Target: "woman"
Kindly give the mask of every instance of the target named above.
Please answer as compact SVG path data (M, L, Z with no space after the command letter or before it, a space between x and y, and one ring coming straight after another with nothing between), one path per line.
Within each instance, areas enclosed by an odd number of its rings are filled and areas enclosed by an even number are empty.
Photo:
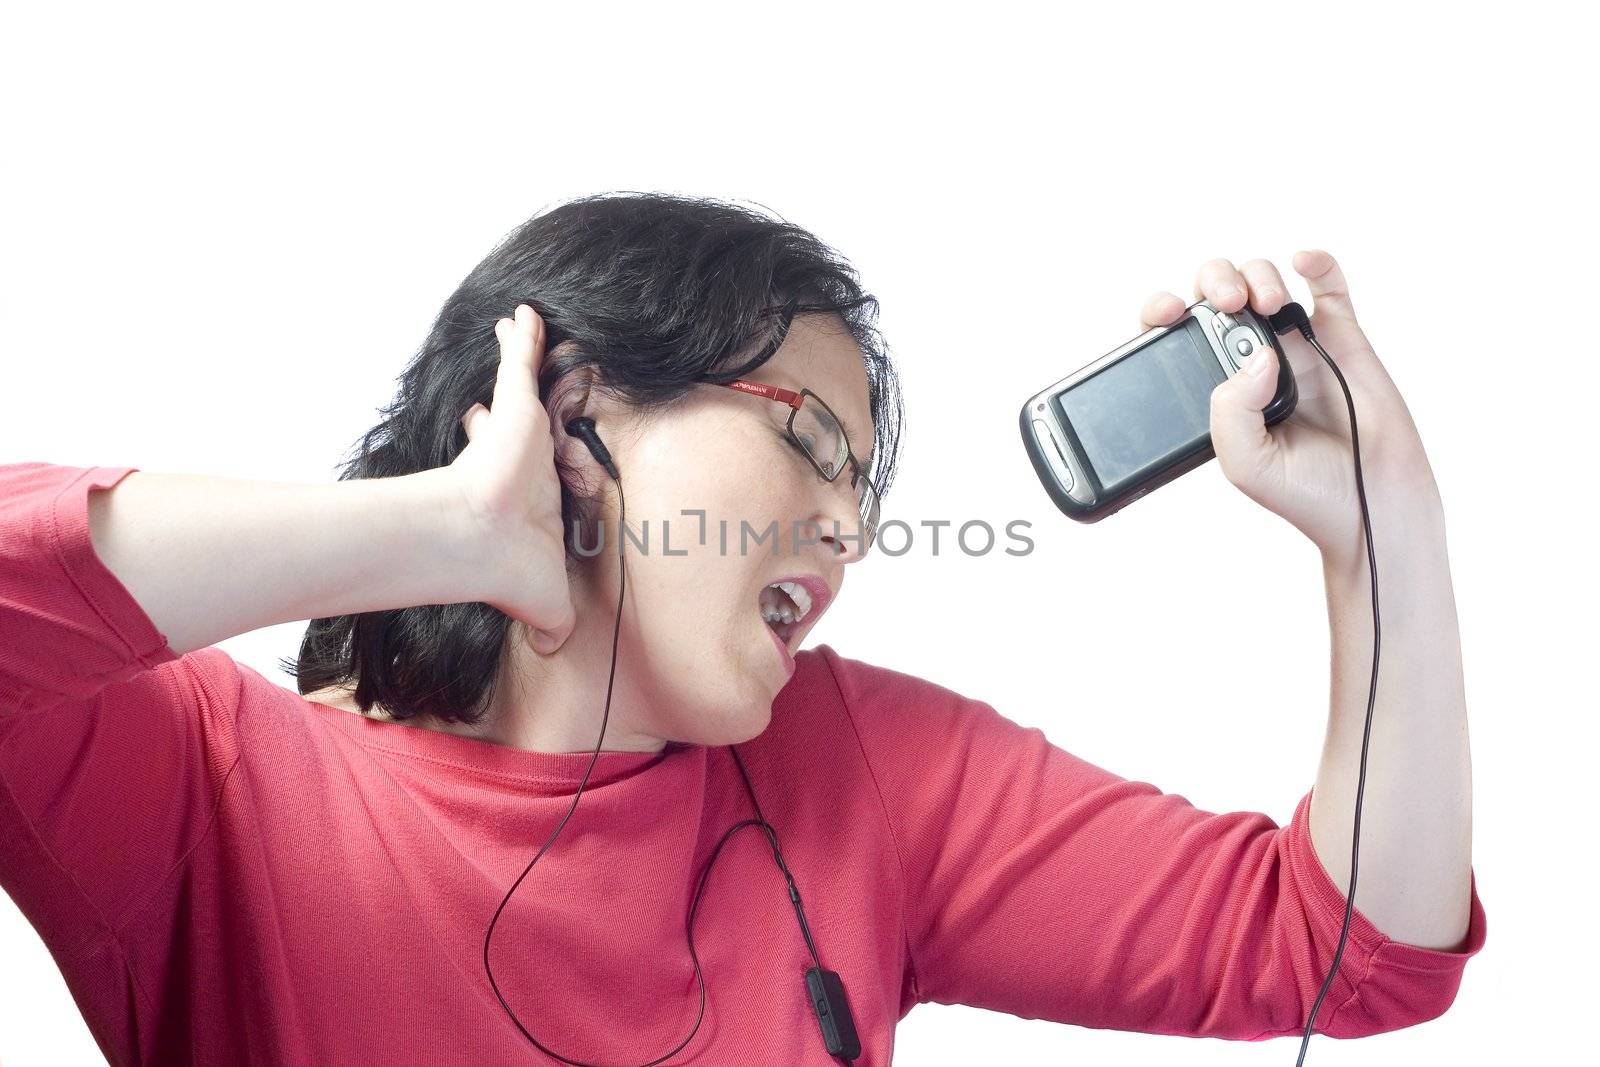
M1277 371L1230 379L1213 394L1213 438L1229 480L1310 536L1323 553L1335 628L1334 714L1319 776L1285 828L1258 812L1212 813L1084 762L982 704L920 679L801 644L864 554L895 460L899 398L866 295L846 263L804 230L728 204L663 196L609 195L572 202L532 219L491 252L448 300L399 391L334 486L301 486L26 463L0 469L0 879L48 944L111 1061L549 1063L530 1041L571 1063L831 1063L803 977L816 964L843 977L866 1065L889 1063L895 1022L919 1002L963 1003L1085 1026L1249 1040L1300 1034L1339 942L1370 644L1366 568L1342 394L1306 347L1290 349L1302 396L1295 416L1269 434L1259 418ZM1413 1025L1445 1011L1487 928L1470 870L1467 739L1437 493L1408 413L1356 324L1338 267L1320 252L1296 258L1316 297L1316 327L1358 394L1366 488L1383 557L1385 676L1367 790L1374 799L1354 922L1316 1031L1347 1038ZM211 645L260 626L309 618L292 694ZM1287 291L1270 263L1202 267L1196 291L1224 309L1277 310ZM758 804L783 850L742 831L713 851ZM1145 307L1145 325L1172 322L1184 302L1161 293ZM623 604L616 524L624 502L630 530ZM812 943L797 923L784 868L802 895ZM585 442L583 417L611 456Z

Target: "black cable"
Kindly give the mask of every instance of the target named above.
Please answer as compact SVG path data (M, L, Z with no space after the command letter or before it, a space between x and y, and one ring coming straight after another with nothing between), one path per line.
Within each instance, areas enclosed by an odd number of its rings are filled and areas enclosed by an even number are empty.
M484 947L484 964L491 986L504 1009L522 1034L543 1052L574 1067L599 1067L564 1058L540 1043L522 1024L503 996L494 978L490 961L490 943L495 925L513 893L560 833L575 809L600 753L608 720L614 682L622 608L626 585L626 568L623 554L624 540L620 533L625 517L625 499L621 479L617 478L620 517L618 526L619 596L614 628L605 707L600 735L590 763L574 795L572 804L553 832L509 889L497 908L486 932ZM690 1039L686 1039L665 1056L648 1062L642 1067L654 1067L684 1047ZM702 1014L704 1003L704 988L702 979ZM698 962L695 969L699 975Z
M619 497L618 537L619 593L613 631L610 667L601 732L593 755L566 814L500 902L485 934L484 963L490 984L502 1006L524 1037L542 1052L572 1067L600 1067L561 1056L539 1042L523 1025L495 982L490 959L490 945L494 928L512 895L563 829L574 810L601 751L608 721L616 670L618 639L626 586L626 568L624 552L625 497L619 472L608 453L592 433L581 434L615 481ZM756 813L756 818L740 821L725 831L702 869L686 920L686 940L699 987L699 1008L693 1029L672 1050L640 1067L656 1067L683 1049L693 1038L703 1018L706 1004L705 980L694 945L693 929L700 899L712 869L726 842L739 830L752 825L761 827L772 847L775 860L782 873L808 949L818 972L822 971L821 960L804 913L798 888L783 858L775 831L763 816L750 779L735 747L728 746ZM839 1002L836 1008L848 1022L848 1007ZM840 1054L839 1058L850 1067L855 1057ZM851 1024L849 1031L852 1040L855 1033Z
M1302 307L1292 302L1269 319L1276 334L1298 330L1331 369L1344 393L1350 418L1353 457L1370 571L1374 630L1373 664L1362 744L1352 843L1351 874L1343 925L1330 969L1309 1014L1295 1067L1302 1067L1318 1011L1338 971L1351 925L1358 870L1360 826L1369 746L1379 669L1380 619L1375 551L1360 459L1358 429L1353 397L1338 366L1317 339ZM589 443L617 484L619 499L618 543L619 591L602 728L593 755L566 814L501 900L485 934L484 965L492 987L500 1003L524 1037L544 1053L572 1067L601 1067L561 1056L538 1041L522 1024L494 981L490 957L492 933L511 896L561 832L574 810L602 749L614 685L620 622L626 587L624 547L625 500L620 475L596 439ZM775 831L764 818L750 778L734 745L728 746L755 810L757 818L740 821L723 833L701 873L686 922L686 938L699 987L699 1011L692 1031L672 1050L640 1067L656 1067L685 1047L697 1032L704 1015L706 996L704 977L693 942L693 926L699 903L711 870L722 849L735 832L748 826L759 826L767 836L817 972L822 972L820 957L806 919L798 888L783 858ZM848 1067L852 1067L855 1057L840 1052L836 1056Z
M1362 746L1353 828L1350 881L1342 930L1330 969L1309 1014L1296 1063L1300 1067L1304 1062L1317 1014L1338 970L1351 926L1358 867L1360 829L1368 753L1378 679L1380 643L1380 618L1376 559L1359 450L1359 441L1354 401L1342 372L1317 339L1302 306L1291 302L1269 320L1278 335L1296 328L1332 370L1344 393L1350 418L1352 451L1370 572L1374 632L1373 661Z

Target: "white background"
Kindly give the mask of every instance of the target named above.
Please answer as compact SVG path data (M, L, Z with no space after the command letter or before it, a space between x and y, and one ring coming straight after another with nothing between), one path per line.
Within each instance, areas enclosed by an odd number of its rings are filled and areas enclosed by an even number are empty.
M1140 5L897 7L811 3L768 10L747 6L444 8L36 6L0 31L5 195L0 200L0 458L317 482L367 426L446 295L500 237L533 213L574 195L628 188L738 198L766 205L842 250L879 298L909 404L905 465L885 517L1030 519L1037 548L1028 558L915 552L862 565L812 640L979 697L1087 759L1215 810L1262 810L1283 824L1314 779L1327 712L1328 634L1319 555L1299 533L1237 492L1213 462L1094 527L1055 514L1023 457L1014 418L1025 396L1132 335L1140 302L1158 286L1185 294L1200 262L1327 247L1343 261L1364 325L1415 415L1443 492L1465 658L1476 786L1474 864L1491 931L1450 1012L1425 1025L1354 1043L1314 1038L1309 1064L1553 1061L1585 1047L1593 954L1594 569L1592 408L1595 392L1594 27L1575 22L1586 5ZM1249 1044L1085 1030L965 1008L923 1005L898 1028L896 1063L1292 1064L1298 1039ZM44 945L0 894L0 1063L102 1062ZM271 676L302 628L291 624L225 642L233 656Z

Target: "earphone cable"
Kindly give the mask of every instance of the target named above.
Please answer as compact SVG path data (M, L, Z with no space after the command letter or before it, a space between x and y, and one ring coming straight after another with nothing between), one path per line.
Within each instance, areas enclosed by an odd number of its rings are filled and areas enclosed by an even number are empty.
M1358 426L1353 398L1343 375L1335 362L1315 336L1309 321L1298 304L1289 304L1273 319L1273 327L1279 334L1296 328L1332 370L1343 391L1350 418L1352 452L1370 573L1373 626L1373 661L1361 751L1352 840L1350 881L1340 938L1327 976L1310 1011L1295 1066L1303 1065L1318 1011L1331 986L1340 964L1351 926L1358 867L1360 827L1370 740L1379 670L1380 634L1380 616L1376 559L1359 450Z
M508 902L533 867L553 843L572 815L602 749L614 687L621 619L626 589L626 563L624 553L625 496L620 475L612 459L592 432L585 436L617 486L619 500L618 537L619 589L605 704L600 735L590 762L564 817L501 900L486 932L484 944L484 967L495 995L522 1035L542 1052L572 1067L600 1067L564 1057L543 1045L524 1026L499 989L492 970L490 948L493 931ZM711 871L724 846L736 831L749 826L759 826L767 837L785 881L810 955L820 972L821 961L804 914L798 889L782 856L775 830L765 821L748 774L734 746L729 748L757 815L755 819L742 820L724 832L701 871L686 921L686 939L699 990L699 1007L696 1020L688 1035L667 1053L640 1066L655 1067L678 1053L692 1040L703 1019L707 1000L704 976L694 944L693 929L699 903ZM840 1056L847 1067L853 1064L854 1057Z
M602 749L614 687L621 619L626 589L626 563L624 553L625 537L621 533L625 520L625 496L621 479L613 469L612 473L619 497L618 541L619 591L613 634L605 705L600 734L589 765L574 795L572 803L558 825L509 889L497 908L486 932L484 944L484 964L491 986L505 1011L525 1038L546 1054L572 1067L601 1067L564 1057L543 1045L524 1026L501 992L494 978L490 958L490 943L495 926L512 895L563 829L576 807ZM700 985L700 1013L692 1030L678 1045L664 1055L649 1061L640 1067L654 1067L668 1059L686 1046L696 1032L705 1007L705 986L697 958L694 966Z

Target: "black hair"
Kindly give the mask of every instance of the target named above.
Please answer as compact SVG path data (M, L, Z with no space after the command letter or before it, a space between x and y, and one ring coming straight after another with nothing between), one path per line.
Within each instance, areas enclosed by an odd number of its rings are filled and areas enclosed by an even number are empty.
M545 321L545 360L539 376L539 398L547 402L556 383L580 368L594 367L595 386L642 413L668 406L700 382L726 382L746 375L776 353L795 313L837 312L864 354L874 441L872 475L882 493L894 479L903 413L898 380L877 325L878 302L862 288L855 268L809 232L777 216L727 201L653 193L615 192L574 199L535 216L510 233L470 272L441 308L420 350L400 375L397 395L339 466L339 480L401 476L450 464L468 443L460 419L475 403L490 404L500 356L493 324L520 303L531 305ZM480 723L490 704L513 619L490 605L475 602L416 606L317 619L309 623L297 657L280 660L302 694L354 682L354 700L364 713L377 705L395 719L426 715L445 722ZM572 491L570 471L562 469L562 505L569 563L587 502Z

